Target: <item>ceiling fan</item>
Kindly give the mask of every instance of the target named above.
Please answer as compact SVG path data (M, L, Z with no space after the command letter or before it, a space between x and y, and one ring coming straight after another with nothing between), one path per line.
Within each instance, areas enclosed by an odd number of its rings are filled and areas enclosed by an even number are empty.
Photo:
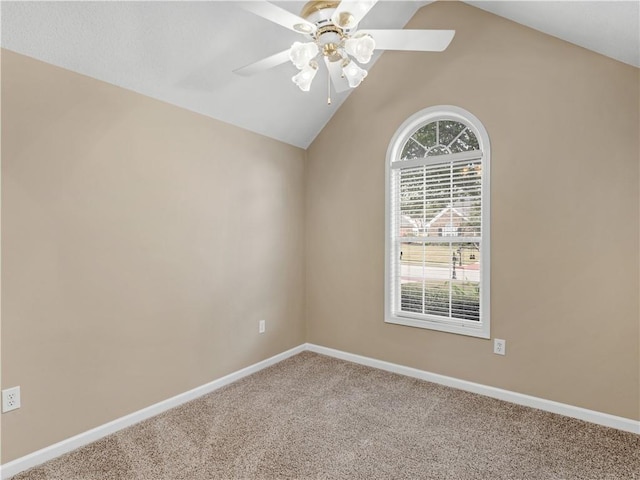
M341 92L358 86L367 75L367 71L358 65L369 63L374 50L444 51L455 35L455 30L358 30L358 24L379 0L316 0L306 3L299 16L266 1L241 2L242 8L277 24L306 36L308 42L295 42L290 48L233 71L240 75L249 76L290 61L298 68L299 73L292 77L292 81L303 91L308 91L319 67L318 56L324 61L335 90ZM331 103L329 82L328 88L329 92L328 104Z

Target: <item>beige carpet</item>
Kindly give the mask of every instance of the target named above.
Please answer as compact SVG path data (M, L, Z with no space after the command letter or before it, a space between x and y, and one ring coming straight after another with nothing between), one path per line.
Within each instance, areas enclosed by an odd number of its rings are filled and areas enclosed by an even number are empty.
M306 352L206 396L19 475L13 480L166 479L301 479L306 478L393 479L640 479L640 436L603 427Z

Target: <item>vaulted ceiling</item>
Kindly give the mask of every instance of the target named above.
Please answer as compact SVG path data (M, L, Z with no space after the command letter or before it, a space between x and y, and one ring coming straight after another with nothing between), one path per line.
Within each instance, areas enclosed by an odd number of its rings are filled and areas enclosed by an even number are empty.
M332 106L327 106L326 72L321 68L309 93L301 92L289 79L298 71L289 62L253 77L240 77L233 70L289 47L300 35L247 12L236 2L3 2L1 4L2 47L107 82L117 85L303 148L309 145L350 93L332 94ZM468 1L472 5L640 68L640 1L566 1L548 2L526 1ZM380 1L363 21L360 28L402 28L420 7L431 2L423 1ZM297 15L305 2L273 2Z

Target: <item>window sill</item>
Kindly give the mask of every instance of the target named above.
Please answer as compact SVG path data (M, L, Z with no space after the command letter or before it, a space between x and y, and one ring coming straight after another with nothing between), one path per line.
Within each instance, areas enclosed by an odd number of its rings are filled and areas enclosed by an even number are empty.
M486 339L490 339L490 333L486 327L486 325L472 325L468 326L451 324L437 321L433 321L420 319L421 320L405 317L401 317L393 315L386 315L385 322L387 323L439 331Z

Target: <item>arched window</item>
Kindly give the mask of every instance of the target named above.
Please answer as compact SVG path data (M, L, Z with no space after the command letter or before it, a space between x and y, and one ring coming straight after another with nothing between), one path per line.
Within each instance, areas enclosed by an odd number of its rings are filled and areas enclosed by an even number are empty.
M490 334L489 325L489 182L490 148L488 134L477 118L461 108L450 106L437 106L420 111L405 121L396 132L388 148L386 171L386 249L385 318L386 322L488 338Z

